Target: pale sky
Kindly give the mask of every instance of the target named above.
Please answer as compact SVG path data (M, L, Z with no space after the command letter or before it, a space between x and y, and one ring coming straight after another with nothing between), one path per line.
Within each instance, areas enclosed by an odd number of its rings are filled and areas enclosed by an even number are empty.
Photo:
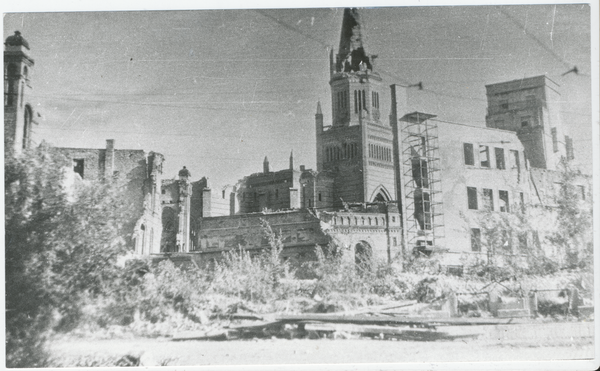
M234 183L245 175L261 171L263 158L268 155L272 171L287 168L290 151L294 152L296 166L316 167L314 113L320 99L326 124L331 121L328 47L338 48L343 9L313 9L255 10L16 13L4 14L4 39L17 30L28 40L35 63L33 72L34 104L43 117L33 136L37 142L43 139L57 146L104 148L106 139L115 139L117 149L141 149L163 153L166 159L164 178L174 177L182 166L188 166L194 180L207 176L212 187ZM362 9L369 53L378 55L377 65L384 80L381 101L384 120L389 114L389 85L423 83L425 90L411 89L410 100L415 109L437 115L440 120L484 126L486 111L485 85L545 74L561 86L563 123L574 138L576 160L588 173L591 169L592 129L590 10L587 5L517 5L505 6L403 7ZM580 73L561 76L576 65Z

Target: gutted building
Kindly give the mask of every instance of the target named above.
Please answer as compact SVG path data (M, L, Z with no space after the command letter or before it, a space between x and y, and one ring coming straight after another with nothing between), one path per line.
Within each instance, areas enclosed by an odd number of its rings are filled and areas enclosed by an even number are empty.
M153 152L147 153L143 150L127 149L116 149L114 140L108 139L104 149L54 147L54 150L58 151L72 161L72 170L76 181L105 181L124 182L126 193L133 209L133 215L131 237L130 243L136 253L142 254L160 253L160 246L162 225L161 218L160 188L162 177L162 169L164 158L161 154Z

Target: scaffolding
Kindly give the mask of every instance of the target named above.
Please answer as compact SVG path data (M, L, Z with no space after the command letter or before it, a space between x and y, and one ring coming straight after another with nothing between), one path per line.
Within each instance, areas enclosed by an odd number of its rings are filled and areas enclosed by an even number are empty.
M404 202L404 212L406 237L406 245L409 250L415 250L428 255L433 251L440 248L440 241L444 236L443 207L441 180L441 165L438 140L437 123L428 120L437 116L418 112L407 114L400 119L401 125L400 132L402 145L400 156Z

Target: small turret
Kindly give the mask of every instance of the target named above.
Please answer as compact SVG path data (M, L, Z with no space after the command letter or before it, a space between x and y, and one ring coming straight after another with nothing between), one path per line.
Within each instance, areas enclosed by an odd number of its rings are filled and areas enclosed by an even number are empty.
M265 158L263 162L263 170L264 174L268 174L269 172L269 161L266 155Z
M191 174L187 168L185 167L187 166L183 166L183 168L179 171L178 175L180 180L183 181L188 181L191 176Z
M13 33L15 34L8 37L7 37L4 44L9 47L14 46L22 46L26 48L28 50L30 50L28 42L22 37L21 32L17 30Z
M290 170L294 170L294 165L293 150L292 150L290 155L289 162L289 168Z

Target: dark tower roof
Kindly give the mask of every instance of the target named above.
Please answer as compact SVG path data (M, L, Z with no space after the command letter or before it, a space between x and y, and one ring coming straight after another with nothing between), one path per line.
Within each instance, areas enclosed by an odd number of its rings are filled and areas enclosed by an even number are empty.
M320 101L318 101L317 105L317 109L316 114L318 115L322 115L322 111Z
M14 34L6 38L5 42L5 46L23 46L27 49L30 50L29 45L27 41L22 37L20 31L15 31Z
M358 9L354 8L346 8L344 11L340 41L336 67L336 72L356 72L365 69L372 70L372 58L366 51L365 37L363 33L363 26ZM362 62L365 66L360 66Z
M360 16L357 8L346 8L344 10L341 34L339 48L339 54L346 56L354 50L361 48L364 48L363 41L362 28Z

